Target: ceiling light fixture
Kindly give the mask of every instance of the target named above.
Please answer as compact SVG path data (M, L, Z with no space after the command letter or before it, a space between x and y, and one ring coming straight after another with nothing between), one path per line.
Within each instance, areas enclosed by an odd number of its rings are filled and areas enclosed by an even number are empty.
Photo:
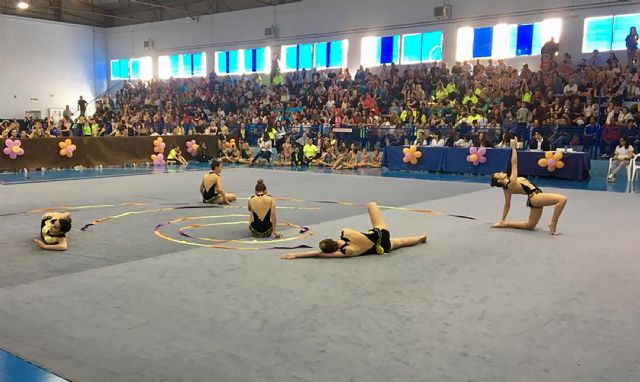
M24 1L19 1L16 5L18 9L23 10L25 10L29 8L29 3L28 3Z

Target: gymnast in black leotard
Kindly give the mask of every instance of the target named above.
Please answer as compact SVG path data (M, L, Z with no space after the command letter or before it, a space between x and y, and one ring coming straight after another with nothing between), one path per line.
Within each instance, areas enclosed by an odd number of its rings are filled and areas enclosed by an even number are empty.
M277 232L276 209L275 199L267 193L267 188L262 179L259 179L255 187L255 195L250 198L248 204L248 209L250 213L249 220L249 229L253 236L262 238L269 237L272 235L276 238L283 237Z
M502 217L500 221L493 226L495 228L513 228L529 230L534 230L542 215L543 207L548 206L554 206L554 211L550 222L548 226L551 234L555 235L557 226L558 220L567 202L567 198L563 195L543 192L526 178L518 177L517 148L517 140L513 139L511 144L512 148L511 165L511 174L509 175L503 172L493 174L491 178L491 186L496 187L502 187L505 199ZM511 196L514 194L526 195L527 199L526 206L531 209L528 221L505 221L510 209L511 201Z
M211 171L203 176L199 189L204 203L219 204L227 204L236 200L236 195L231 193L224 193L222 186L221 173L222 167L221 162L214 158L211 163Z
M427 238L426 235L414 237L396 238L392 238L380 212L378 205L371 201L367 206L369 215L373 228L366 233L361 232L348 228L342 230L339 240L327 239L320 241L320 251L287 254L281 257L282 259L289 260L297 258L312 257L351 257L374 254L382 255L400 248L425 243Z

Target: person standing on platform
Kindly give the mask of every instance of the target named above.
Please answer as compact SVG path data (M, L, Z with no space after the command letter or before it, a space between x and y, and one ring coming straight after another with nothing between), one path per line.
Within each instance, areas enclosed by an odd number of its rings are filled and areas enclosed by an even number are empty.
M80 112L80 116L86 117L86 115L87 101L84 100L82 96L80 96L78 102L77 101L78 108Z

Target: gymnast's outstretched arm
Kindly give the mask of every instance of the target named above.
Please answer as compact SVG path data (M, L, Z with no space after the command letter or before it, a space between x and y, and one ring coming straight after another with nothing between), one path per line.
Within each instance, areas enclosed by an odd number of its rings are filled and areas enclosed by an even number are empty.
M325 253L321 251L310 251L312 252L294 253L286 254L280 257L281 259L288 260L299 258L320 257L327 258L332 258L349 257L341 252L337 251L330 253Z

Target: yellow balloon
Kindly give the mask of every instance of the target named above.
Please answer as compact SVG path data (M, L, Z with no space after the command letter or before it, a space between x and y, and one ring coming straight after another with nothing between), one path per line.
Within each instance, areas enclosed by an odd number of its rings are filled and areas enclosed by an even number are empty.
M552 159L554 154L552 153L554 152L547 151L545 154L545 158L550 159Z
M21 148L19 147L21 146L13 146L11 149L13 153L17 153L15 154L19 153Z
M471 162L473 162L477 161L478 158L476 154L471 154L469 159L470 159Z
M67 139L64 141L67 146L70 145L71 145L71 140L69 139Z
M562 161L558 161L556 164L556 167L560 169L562 169L564 167L564 163Z
M71 158L73 156L73 152L69 152L65 155L67 155L67 157Z
M546 167L547 165L547 159L543 158L542 158L538 161L538 165L541 167Z
M408 163L409 161L410 160L406 157L403 157L403 161L404 163Z
M417 150L414 154L414 157L417 158L421 158L422 154L422 152L418 151Z
M410 161L412 165L416 165L417 164L417 160L415 157L410 160Z
M155 155L151 155L151 160L155 160L157 156Z
M553 158L557 161L561 160L563 156L562 152L556 152L553 156Z
M404 148L403 150L403 154L405 154L405 155L410 152L410 149L408 148Z
M59 142L58 145L60 148L65 148L65 142Z
M59 153L61 156L65 156L67 153L66 148L65 150L64 148L60 150Z
M156 139L160 142L163 142L163 138L161 137L160 137Z

